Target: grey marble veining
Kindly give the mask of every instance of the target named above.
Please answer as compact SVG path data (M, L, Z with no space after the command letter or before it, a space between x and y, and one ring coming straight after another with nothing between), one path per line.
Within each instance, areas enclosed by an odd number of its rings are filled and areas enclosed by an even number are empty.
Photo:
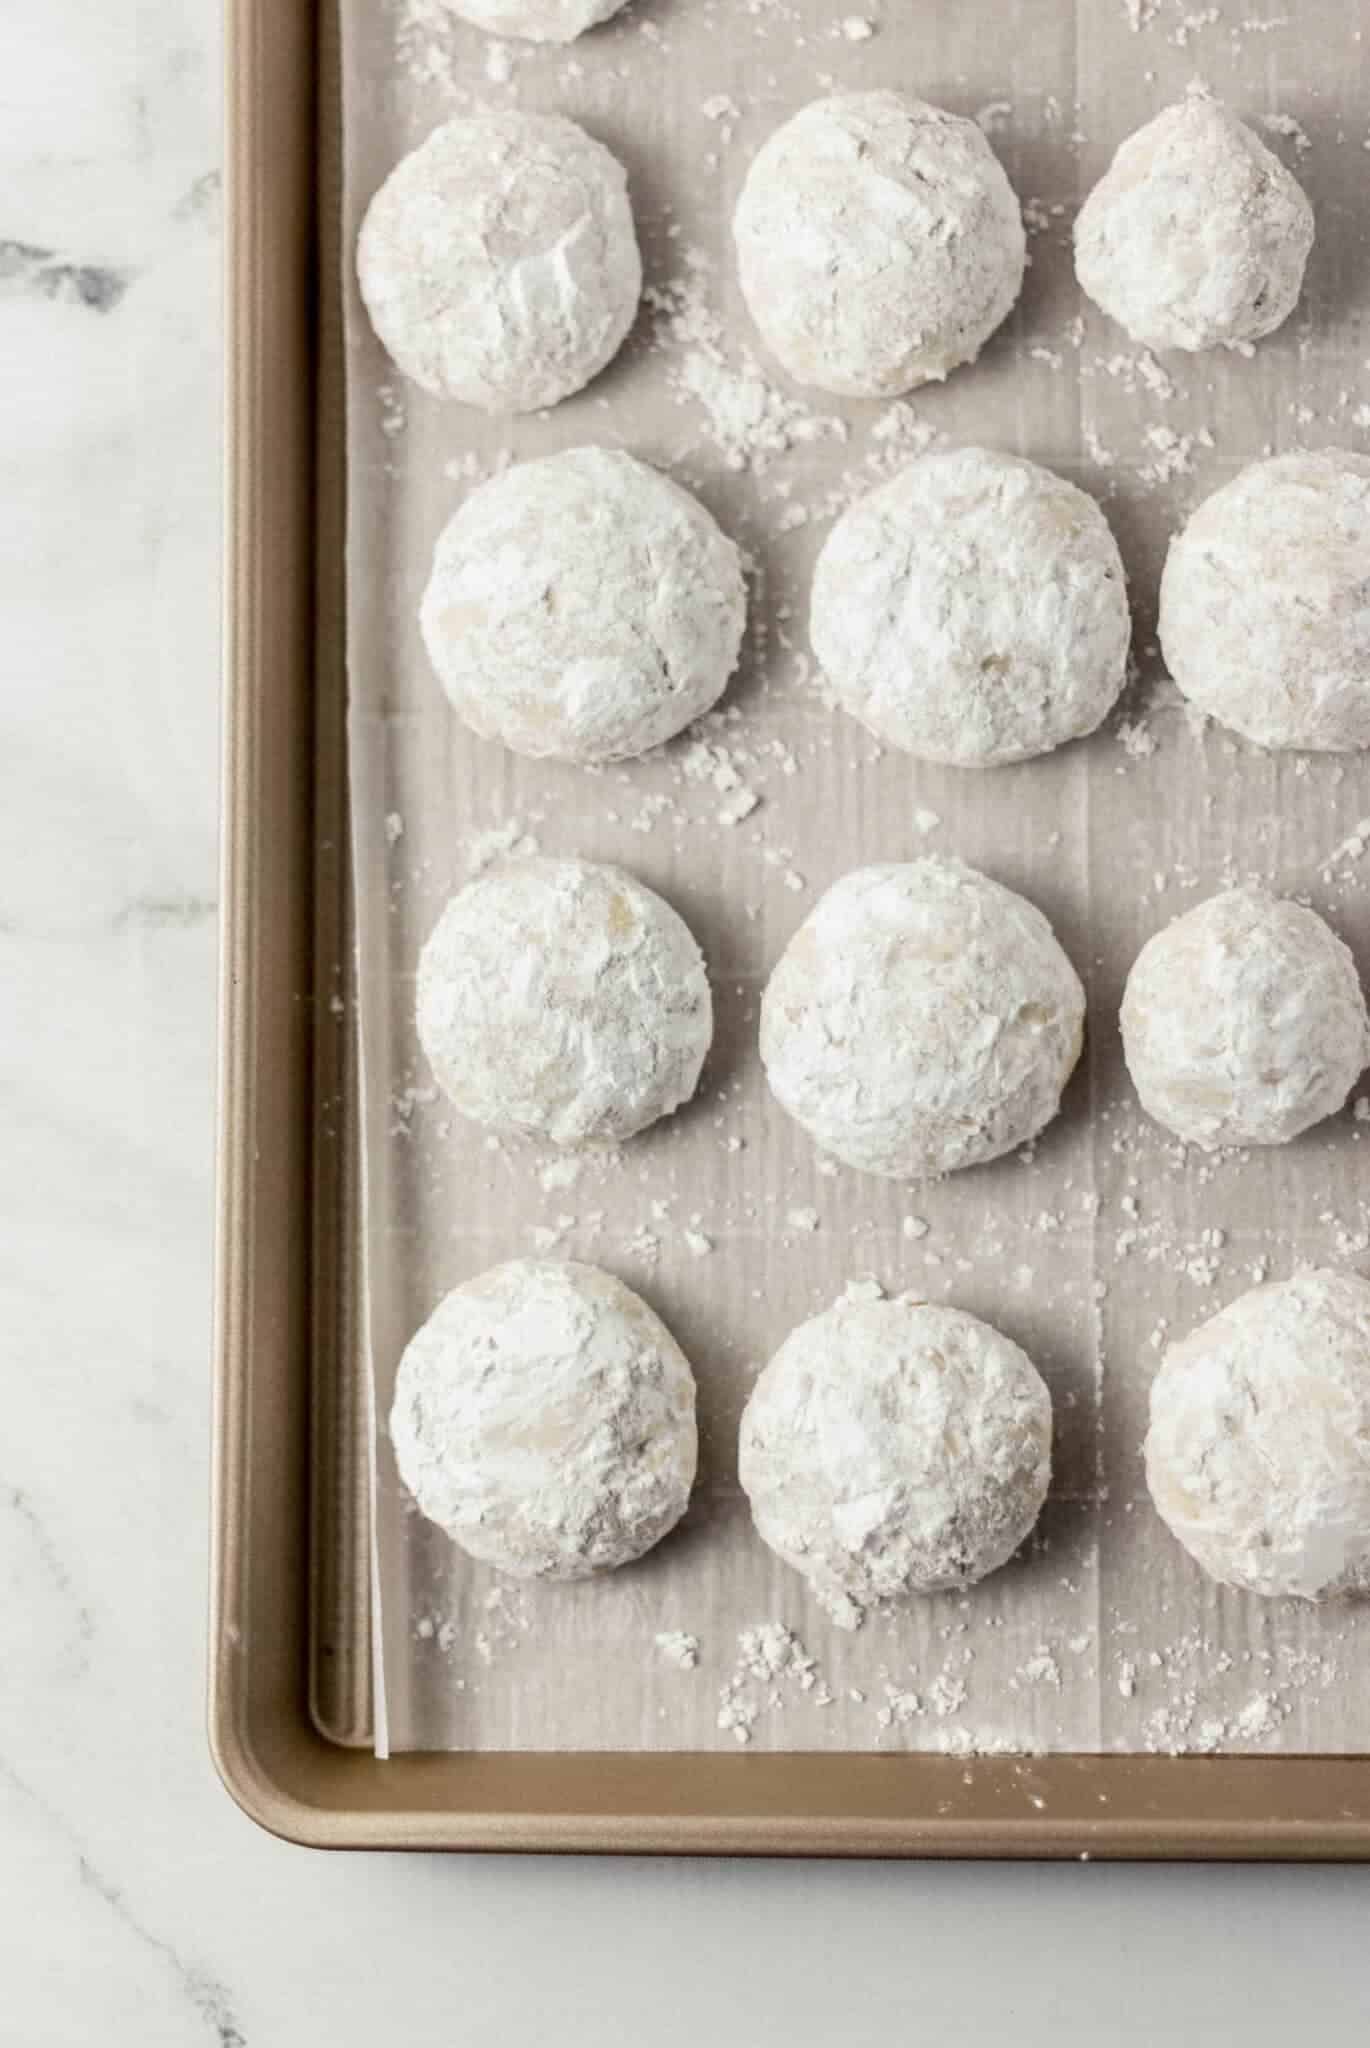
M1207 2041L1278 2041L1318 2010L1320 2045L1356 2040L1367 1882L1357 1873L1120 1873L657 1865L320 1857L270 1841L236 1813L212 1776L203 1735L216 809L220 215L217 9L211 0L0 0L0 1372L0 2048L438 2048L497 2043L877 2042L963 2038ZM1203 1929L1207 1968L1194 1972L1193 1935Z

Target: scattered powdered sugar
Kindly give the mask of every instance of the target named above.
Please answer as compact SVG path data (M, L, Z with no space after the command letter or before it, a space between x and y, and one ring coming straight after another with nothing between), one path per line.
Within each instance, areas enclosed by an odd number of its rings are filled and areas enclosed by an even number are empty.
M577 1224L575 1213L563 1212L550 1224L532 1224L527 1227L528 1237L534 1250L545 1254L558 1248Z
M482 873L496 861L511 856L519 858L534 856L539 850L537 838L518 817L512 817L472 835L465 843L465 871L473 877Z
M402 388L387 380L378 385L376 393L380 411L381 430L387 439L395 440L403 433L407 425L408 415L406 400Z
M943 1672L933 1680L928 1693L928 1704L932 1712L939 1718L947 1718L961 1710L967 1702L969 1691L966 1679Z
M462 57L455 18L443 0L401 0L395 28L395 51L401 71L415 84L436 86L453 97L460 91Z
M390 1099L391 1120L390 1133L391 1138L411 1138L414 1134L414 1117L417 1110L431 1105L439 1100L439 1091L431 1085L410 1085L392 1092Z
M1142 1745L1148 1751L1166 1754L1211 1754L1230 1749L1268 1748L1277 1744L1301 1697L1329 1692L1342 1675L1336 1658L1292 1644L1243 1650L1214 1649L1203 1632L1196 1629L1154 1648L1129 1654L1118 1664L1117 1689L1124 1700L1145 1702L1159 1692L1164 1696L1146 1709L1142 1723ZM1237 1676L1249 1671L1254 1686L1240 1706L1228 1705Z
M571 1153L548 1161L539 1171L539 1184L545 1192L557 1191L574 1186L585 1169L587 1162L584 1154Z
M668 373L668 384L679 405L693 405L703 413L710 439L731 470L759 472L796 447L825 439L846 440L847 422L834 415L820 415L798 400L786 396L768 381L756 357L746 347L726 348L724 325L708 300L709 262L698 251L687 254L685 270L664 284L649 287L643 296L654 318L654 341L676 355Z
M1358 822L1351 833L1343 839L1325 856L1320 869L1321 880L1328 886L1336 879L1348 885L1356 879L1355 868L1370 848L1370 818L1364 818Z
M450 1656L455 1650L461 1636L456 1623L450 1618L443 1619L429 1614L420 1614L414 1622L414 1635L419 1641L435 1643L444 1656Z
M1163 31L1167 41L1176 49L1185 49L1197 38L1214 29L1224 33L1232 46L1237 47L1244 37L1268 35L1290 26L1291 17L1285 14L1235 17L1221 5L1194 6L1187 0L1119 0L1126 22L1134 34L1156 27Z
M729 827L737 825L753 813L762 800L753 789L742 787L718 808L716 815L719 823Z
M698 784L706 783L720 794L753 794L746 790L735 753L719 740L697 736L692 738L679 758L680 771L687 782Z
M1171 40L1176 47L1184 48L1192 38L1221 20L1221 9L1215 5L1205 8L1188 10L1181 13L1171 34Z
M636 1227L624 1241L624 1247L628 1255L646 1265L653 1265L659 1260L661 1253L661 1237L644 1223Z
M1166 403L1175 398L1177 389L1172 375L1148 349L1135 354L1117 350L1107 357L1098 357L1083 367L1082 374L1087 377L1102 374L1118 384L1129 397L1143 393Z
M873 452L867 466L877 472L884 470L892 471L928 451L942 438L938 430L918 413L914 405L907 398L889 402L873 421L868 434Z
M1195 467L1194 453L1195 449L1212 450L1216 445L1211 431L1204 427L1193 433L1180 433L1166 424L1156 423L1144 428L1144 441L1153 452L1152 458L1139 466L1137 474L1141 481L1153 487L1168 484L1179 478L1192 474Z
M654 1638L656 1648L663 1661L677 1669L684 1671L694 1670L699 1665L700 1639L694 1634L679 1630L659 1631Z
M1292 144L1297 154L1302 155L1312 150L1312 142L1306 131L1294 116L1284 113L1270 113L1260 117L1260 124L1267 132Z
M521 1642L529 1626L527 1603L521 1590L515 1582L502 1581L489 1589L481 1603L481 1619L471 1639L476 1656L483 1664L490 1665L503 1653L515 1649ZM454 1626L450 1623L445 1626L454 1631L446 1647L455 1648L457 1639Z
M1124 752L1132 759L1138 760L1147 758L1156 752L1159 742L1155 729L1142 718L1123 718L1118 721L1115 729L1117 738Z
M1050 1648L1045 1644L1039 1645L1032 1655L1019 1666L1008 1682L1011 1690L1023 1685L1045 1686L1057 1691L1061 1690L1062 1680L1060 1664Z
M756 1723L764 1714L782 1711L788 1701L804 1697L816 1706L830 1705L835 1697L822 1678L816 1660L796 1633L780 1621L769 1621L745 1629L738 1635L735 1667L720 1690L717 1726L742 1746L750 1742Z

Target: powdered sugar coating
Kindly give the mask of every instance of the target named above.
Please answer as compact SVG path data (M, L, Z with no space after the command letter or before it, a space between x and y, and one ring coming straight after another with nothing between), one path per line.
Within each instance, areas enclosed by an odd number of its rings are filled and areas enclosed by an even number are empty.
M357 254L358 282L376 333L398 367L426 391L493 411L523 413L555 404L585 386L612 358L634 322L643 273L623 169L611 153L573 122L560 116L506 112L451 119L398 165L371 201L360 231Z
M1152 1388L1146 1452L1147 1481L1157 1510L1179 1541L1214 1579L1257 1594L1319 1600L1343 1593L1370 1593L1370 1284L1355 1274L1323 1270L1251 1290L1168 1350Z
M426 647L453 706L470 727L526 756L596 763L640 755L673 736L717 701L735 665L745 625L746 594L739 553L697 499L654 469L619 451L582 447L516 466L472 490L439 538L419 618Z
M857 502L836 523L820 555L812 584L811 632L813 648L841 704L879 737L925 760L983 767L1025 760L1094 730L1114 703L1125 680L1130 621L1122 561L1106 520L1093 500L1068 481L1024 459L981 448L967 447L922 457Z
M1370 456L1332 449L1289 454L1251 465L1205 500L1170 546L1161 584L1159 631L1166 663L1177 685L1199 708L1260 746L1348 753L1370 746Z
M761 1007L761 1052L772 1093L824 1150L861 1171L912 1181L993 1159L1032 1139L1053 1118L1082 1046L1085 1000L1081 983L1040 910L958 860L932 858L855 870L830 888L794 937L770 978Z
M1351 952L1315 912L1254 886L1223 892L1173 922L1144 945L1128 978L1120 1014L1126 1061L1145 1110L1177 1136L1203 1147L1282 1144L1340 1109L1370 1058L1370 1019Z
M792 1331L756 1384L742 1417L738 1470L762 1540L806 1578L816 1596L839 1624L855 1627L867 1608L914 1595L969 1587L1006 1562L1032 1529L1049 1486L1052 1416L1049 1391L1027 1355L993 1328L966 1312L905 1297L873 1302L843 1301Z
M1252 344L1282 325L1297 303L1314 234L1313 212L1299 184L1269 148L1219 101L1200 89L1173 105L1126 140L1080 210L1075 229L1076 271L1084 292L1138 342L1153 348L1198 351L1224 344Z
M568 43L621 10L626 0L442 0L451 12L494 35L547 43Z
M686 924L662 898L620 870L583 861L532 857L480 876L452 898L420 955L416 1023L421 1043L442 1089L462 1114L491 1130L570 1146L625 1140L685 1102L694 1092L712 1036L712 1001L702 955Z
M576 1262L514 1260L451 1291L411 1341L399 1368L389 1427L398 1467L420 1510L472 1556L514 1576L575 1580L620 1567L644 1555L685 1512L696 1468L695 1382L687 1361L667 1329L643 1301L607 1272Z
M734 227L741 287L753 318L774 355L797 381L848 396L895 397L973 360L1016 302L1025 268L1025 235L1018 202L1001 166L977 124L895 91L838 94L805 106L769 138L752 163L737 206Z

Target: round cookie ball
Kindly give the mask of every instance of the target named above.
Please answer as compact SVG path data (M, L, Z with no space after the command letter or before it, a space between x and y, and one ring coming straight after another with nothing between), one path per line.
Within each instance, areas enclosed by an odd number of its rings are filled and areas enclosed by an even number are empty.
M1256 887L1242 887L1219 894L1171 923L1144 945L1128 977L1121 1010L1123 1053L1146 1112L1181 1139L1202 1147L1282 1144L1340 1109L1370 1058L1370 1020L1352 955L1315 912Z
M712 1000L701 952L686 924L662 898L620 870L575 859L528 858L478 877L452 898L422 951L417 978L417 1025L420 1042L443 1091L462 1114L492 1131L570 1146L625 1140L685 1102L694 1092L712 1036Z
M1315 231L1312 210L1299 184L1269 148L1217 99L1196 90L1124 141L1105 175L1088 196L1076 221L1075 242L1077 276L1085 293L1136 341L1152 348L1193 351L1255 342L1282 325L1297 303Z
M1157 1511L1181 1544L1214 1579L1252 1593L1314 1600L1370 1590L1370 1284L1352 1273L1317 1271L1251 1290L1167 1350L1151 1391L1150 1426L1145 1445L1147 1482Z
M1348 752L1370 747L1370 456L1330 450L1290 454L1251 465L1205 500L1171 544L1161 581L1159 631L1165 660L1178 687L1200 709L1248 739L1267 748Z
M871 866L852 872L828 890L795 936L769 979L761 1010L761 1055L775 1097L825 1151L860 1171L916 1181L998 1157L1032 1139L1054 1116L1082 1046L1085 1000L1082 984L1041 912L1018 895L957 860L926 858L904 865Z
M626 0L442 0L448 10L473 25L494 35L543 43L569 43L589 29L604 22L621 9Z
M696 1468L695 1384L688 1362L669 1332L645 1303L610 1274L588 1264L520 1259L499 1266L449 1293L410 1342L399 1368L389 1428L400 1476L421 1510L472 1557L514 1576L573 1580L616 1569L642 1556L670 1530L685 1512Z
M1025 266L1025 235L1019 205L1001 165L977 124L891 90L840 94L808 104L770 137L752 163L737 205L734 228L741 287L752 317L771 351L795 380L835 393L874 398L897 396L973 360L1018 298Z
M743 1412L738 1469L760 1535L770 1548L802 1575L835 1621L854 1628L868 1608L920 1594L965 1589L1005 1563L1032 1530L1049 1486L1052 1431L1051 1395L1033 1364L1018 1346L969 1313L908 1298L870 1302L841 1301L792 1332L760 1377Z
M400 371L430 393L497 412L524 413L553 405L585 386L612 359L633 323L641 291L642 269L623 169L610 152L567 118L518 112L452 118L400 162L373 198L362 223L357 250L357 278L373 327Z
M675 735L718 700L735 666L745 626L746 594L739 552L697 500L659 472L621 452L586 446L516 466L473 489L439 537L420 615L422 634L435 669L456 712L472 729L524 755L593 764L640 755Z
M1125 679L1131 624L1122 563L1108 523L1093 500L1068 481L1026 460L980 448L968 447L922 457L856 503L838 520L819 556L812 587L811 643L840 703L882 740L930 762L975 767L1022 761L1095 730L1115 702Z

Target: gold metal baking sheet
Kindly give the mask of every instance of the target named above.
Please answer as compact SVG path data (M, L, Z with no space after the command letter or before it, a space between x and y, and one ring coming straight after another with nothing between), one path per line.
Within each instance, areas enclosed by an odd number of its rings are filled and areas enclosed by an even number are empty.
M366 1521L365 1379L358 1340L355 1054L332 1012L338 962L347 955L346 797L342 740L340 368L337 335L335 76L331 21L301 0L237 0L230 10L231 252L222 1124L211 1723L215 1755L234 1796L263 1823L296 1839L332 1845L888 1854L1353 1856L1370 1850L1370 1762L1360 1758L1102 1756L972 1759L911 1755L519 1754L409 1755L382 1765L369 1754L371 1602Z

